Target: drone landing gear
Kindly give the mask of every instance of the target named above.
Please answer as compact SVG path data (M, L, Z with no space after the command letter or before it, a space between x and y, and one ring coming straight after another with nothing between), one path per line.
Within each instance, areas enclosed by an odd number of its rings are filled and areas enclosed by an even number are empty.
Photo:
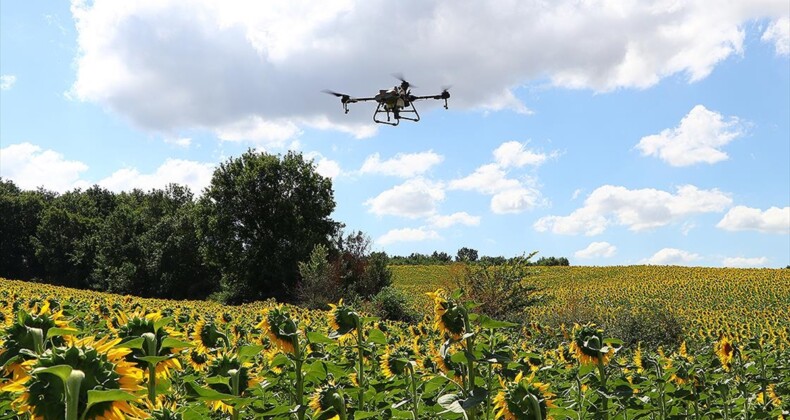
M379 103L373 115L374 122L388 125L397 126L401 119L417 122L421 119L416 109L413 104L409 104L409 106L399 109L392 109L383 103ZM379 118L379 114L386 114L386 120ZM389 115L393 113L393 118ZM394 122L391 121L394 117Z

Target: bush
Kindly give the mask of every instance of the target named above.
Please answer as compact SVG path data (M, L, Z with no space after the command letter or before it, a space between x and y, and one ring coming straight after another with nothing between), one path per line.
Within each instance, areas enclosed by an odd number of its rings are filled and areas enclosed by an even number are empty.
M405 293L391 286L386 286L378 294L374 296L371 302L371 309L374 314L382 319L407 322L416 322L421 319L420 314L411 308L409 299Z
M343 295L343 290L332 266L327 260L328 254L328 248L320 244L315 246L311 253L308 262L299 262L299 271L302 278L296 289L296 295L300 305L312 309L324 309L328 308L328 303L336 303Z
M656 305L625 310L621 316L617 317L607 325L607 330L610 336L623 340L625 345L634 346L641 341L643 348L654 349L660 346L678 347L683 340L683 326L680 320L667 308Z
M480 264L466 264L460 275L456 275L456 282L458 287L463 290L465 297L478 304L477 310L493 319L511 321L522 321L524 309L540 300L540 296L536 293L538 288L525 282L526 278L532 274L529 265L529 260L534 254L527 256L517 257L503 264L496 265Z

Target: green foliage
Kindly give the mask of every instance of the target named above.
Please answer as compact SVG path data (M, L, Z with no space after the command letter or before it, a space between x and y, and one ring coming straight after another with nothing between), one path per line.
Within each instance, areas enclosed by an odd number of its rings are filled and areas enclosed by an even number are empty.
M622 313L621 315L611 320L606 327L611 334L620 338L629 346L635 346L640 341L644 347L655 349L659 346L666 345L674 348L680 345L684 338L682 322L671 312L666 308L655 304L642 307L636 307Z
M419 313L413 309L407 294L394 287L388 286L381 289L379 293L372 298L371 303L371 307L374 314L382 319L412 323L419 321L421 317Z
M299 270L301 277L301 281L297 287L296 293L298 302L302 306L312 309L324 309L328 308L328 304L337 302L342 297L342 288L336 275L336 271L328 260L328 249L324 244L319 244L314 247L307 262L299 262Z
M22 191L13 182L0 178L0 232L0 258L0 273L11 278L32 278L41 276L42 269L35 255L36 251L31 239L36 233L36 229L41 219L41 214L49 201L53 198L53 194L43 190L31 191Z
M200 234L205 240L203 250L207 261L221 273L221 285L232 303L276 297L282 299L292 299L298 277L298 262L306 260L316 244L326 243L328 237L337 230L337 224L329 217L335 208L331 180L318 174L310 161L305 161L301 154L291 152L281 157L249 150L241 156L222 163L215 171L211 182L200 201L201 221Z
M472 248L462 247L457 252L456 257L456 261L461 262L473 262L477 261L478 257L478 251Z
M511 321L521 320L523 311L526 307L535 303L539 300L536 294L538 288L532 284L528 284L526 280L532 273L530 268L529 260L535 254L513 259L504 264L497 265L477 264L467 264L461 274L456 279L457 286L464 291L466 297L478 304L477 311L493 318Z

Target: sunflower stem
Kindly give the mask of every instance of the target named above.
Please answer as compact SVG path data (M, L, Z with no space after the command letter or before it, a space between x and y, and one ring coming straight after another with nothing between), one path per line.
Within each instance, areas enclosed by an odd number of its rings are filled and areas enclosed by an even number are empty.
M302 372L302 354L300 346L297 344L295 347L295 358L294 362L295 366L296 386L296 405L299 406L299 410L297 411L297 415L299 420L304 420L304 415L305 411L303 406L302 408L303 402L304 386Z
M148 374L149 378L148 383L148 395L149 401L153 404L155 404L156 392L156 363L152 362L148 362ZM142 334L143 339L144 337L146 356L157 356L157 342L155 334L149 332Z
M239 387L240 389L239 382L240 370L232 369L227 372L230 374L232 393L235 396L239 396ZM231 416L231 420L239 420L239 412L237 407L233 405Z
M472 396L475 386L475 370L473 357L474 345L474 336L472 335L466 338L467 366L469 378L468 389L468 394ZM470 323L468 313L464 310L464 322L465 330L467 334L472 332L471 324ZM476 420L476 408L472 406L467 413L469 420Z
M603 355L598 354L597 359L597 364L599 372L600 378L600 389L602 395L603 415L603 420L608 420L609 416L608 407L608 400L606 384L607 380L603 359Z
M418 405L417 390L416 381L414 375L414 369L411 363L407 364L409 372L411 384L412 398L412 408L414 419L417 420L418 418Z
M81 384L85 377L84 372L75 369L71 371L64 384L65 392L65 420L78 420L79 397Z
M536 396L529 392L528 397L534 416L533 418L537 420L543 420L542 414L541 413L539 401L538 401Z
M364 394L365 390L364 385L364 374L363 351L363 344L362 327L361 322L358 318L357 323L357 344L358 352L359 366L357 374L357 380L359 388L359 410L362 411L364 410Z

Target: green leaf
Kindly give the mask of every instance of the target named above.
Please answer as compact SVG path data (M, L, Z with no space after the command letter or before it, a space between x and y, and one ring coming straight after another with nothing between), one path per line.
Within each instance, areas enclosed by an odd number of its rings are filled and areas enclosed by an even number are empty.
M373 322L380 320L380 317L370 316L366 316L364 317L360 317L360 322L363 324Z
M37 368L32 371L33 374L46 373L53 374L57 376L65 383L68 379L73 369L70 365L57 365L52 367L42 368Z
M117 344L114 348L123 348L138 349L142 349L145 341L143 337L139 337L128 341Z
M336 344L336 342L328 337L320 333L311 331L306 333L306 336L309 341L313 343L328 344Z
M159 356L148 356L134 357L138 360L140 360L149 363L157 364L161 362L166 360L171 359L177 356L176 354L169 354L171 355Z
M462 400L461 396L457 394L446 394L441 396L437 399L437 403L441 406L447 411L462 414L466 417L464 409L461 404Z
M87 396L88 398L85 410L87 412L92 406L103 402L126 401L133 401L138 399L141 397L121 390L113 389L115 390L91 390L87 391Z
M170 323L173 319L172 317L164 317L154 322L154 330L157 331L166 325Z
M273 408L265 412L261 413L261 416L276 416L284 414L290 414L292 410L290 406L286 405L281 405Z
M219 392L213 389L199 386L193 382L187 382L186 384L190 387L193 392L198 395L201 400L214 401L220 400L226 402L238 400L238 398L232 395Z
M165 337L162 341L160 348L162 349L175 348L191 348L196 346L191 343L183 341L168 337Z
M385 334L381 330L373 328L369 332L367 342L372 343L383 345L387 345L387 339Z
M48 339L52 337L68 335L76 335L80 333L80 331L76 329L66 328L56 328L54 327L47 330L46 338Z
M354 414L354 419L356 420L360 420L373 417L377 417L381 414L377 412L363 411L355 411Z
M238 356L240 363L244 363L253 358L257 355L261 353L266 347L259 345L246 345L239 348L238 352Z

